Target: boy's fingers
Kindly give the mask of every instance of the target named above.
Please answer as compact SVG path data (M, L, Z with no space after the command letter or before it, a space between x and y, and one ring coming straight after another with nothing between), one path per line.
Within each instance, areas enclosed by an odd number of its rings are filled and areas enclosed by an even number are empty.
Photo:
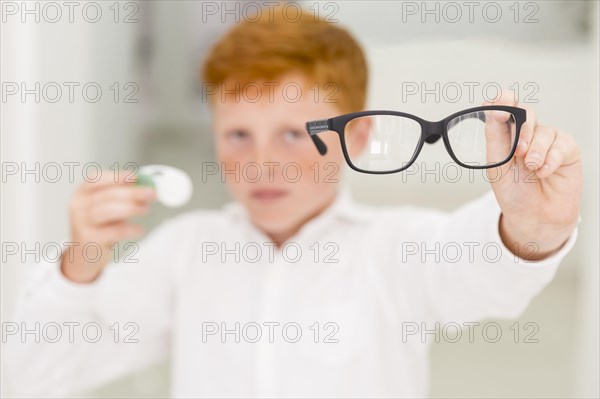
M134 216L145 214L150 207L146 204L141 204L131 201L113 201L109 202L105 202L91 207L89 213L89 222L94 225L99 226L124 220Z
M143 233L143 228L140 226L124 222L116 222L108 225L99 230L98 235L99 239L106 243L113 243L122 240L126 238L133 238L141 236Z
M494 100L493 102L487 102L483 105L492 105L515 106L525 109L527 114L526 120L521 128L519 140L515 153L515 157L524 157L527 153L532 142L537 121L537 117L535 111L527 105L519 104L515 95L515 92L511 90L503 90Z
M486 121L485 128L487 152L487 161L493 163L503 161L511 150L513 141L513 131L508 123L512 116L509 112L497 110L485 110ZM508 106L515 106L516 104L514 92L511 90L504 90L491 102L487 101L482 104L485 106L495 105Z
M149 202L155 197L155 193L154 189L147 187L125 185L121 184L121 185L108 186L101 190L94 190L91 194L91 199L90 201L92 205L98 205L104 202L115 201L135 201L145 203Z
M123 185L136 183L137 179L136 174L130 170L119 170L115 171L111 170L102 170L99 178L95 178L85 182L80 187L85 191L91 191L103 188L112 185L116 185L123 184Z
M547 154L554 142L556 137L556 131L549 127L538 125L535 129L533 137L525 158L525 165L531 170L535 170L542 167Z
M504 160L510 152L512 144L512 136L510 126L506 123L511 114L501 111L485 111L486 116L485 129L485 136L486 154L487 162L492 163L497 163ZM495 112L500 114L494 114Z
M564 160L564 152L558 147L553 145L549 150L544 161L543 165L537 172L538 177L543 178L547 177L556 171L560 167Z
M515 92L511 90L502 90L495 98L492 102L485 102L484 105L494 105L511 106L515 106L517 103L516 99Z
M547 177L564 165L570 165L580 160L579 148L571 136L558 130L557 129L554 142L548 151L545 158L543 166L537 172L538 176L541 178Z
M532 142L536 125L537 125L537 119L536 114L534 110L528 106L524 105L519 105L519 107L526 110L526 120L521 128L519 140L516 150L515 155L517 157L524 157L527 153Z

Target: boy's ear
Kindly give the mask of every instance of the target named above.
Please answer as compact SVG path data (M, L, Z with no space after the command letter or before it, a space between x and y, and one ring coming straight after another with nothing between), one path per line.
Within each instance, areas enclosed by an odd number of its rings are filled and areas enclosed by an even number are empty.
M346 125L345 134L345 139L348 152L350 157L358 157L364 150L367 146L373 125L373 118L369 117L360 117L362 118L357 118L351 121Z

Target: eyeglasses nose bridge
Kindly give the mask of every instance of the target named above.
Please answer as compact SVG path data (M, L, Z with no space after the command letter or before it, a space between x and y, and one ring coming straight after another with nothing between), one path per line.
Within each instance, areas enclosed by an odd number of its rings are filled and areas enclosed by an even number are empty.
M439 121L437 122L425 122L424 126L424 130L425 142L432 144L438 141L441 137L445 127L444 125L444 121Z

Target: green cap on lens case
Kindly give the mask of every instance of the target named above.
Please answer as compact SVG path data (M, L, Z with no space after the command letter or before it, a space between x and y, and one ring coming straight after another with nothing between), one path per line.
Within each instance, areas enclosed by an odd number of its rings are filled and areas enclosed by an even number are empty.
M137 177L137 184L155 188L157 198L163 205L173 208L185 205L191 197L193 191L192 182L189 176L181 170L170 166L162 165L148 165L140 167Z

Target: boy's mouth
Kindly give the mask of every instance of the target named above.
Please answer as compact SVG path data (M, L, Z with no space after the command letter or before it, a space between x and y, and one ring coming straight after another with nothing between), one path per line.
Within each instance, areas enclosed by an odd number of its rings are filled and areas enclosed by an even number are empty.
M270 202L275 201L281 199L287 195L288 195L288 191L280 189L256 189L251 192L251 198L258 201L263 202Z

